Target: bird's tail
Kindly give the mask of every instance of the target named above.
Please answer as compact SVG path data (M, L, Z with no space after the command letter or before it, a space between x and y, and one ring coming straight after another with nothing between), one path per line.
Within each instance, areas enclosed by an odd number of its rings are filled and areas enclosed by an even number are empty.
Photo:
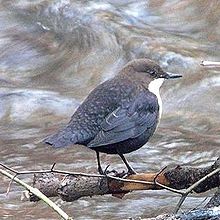
M58 148L63 147L74 144L77 142L77 138L76 134L73 133L70 128L67 127L53 135L50 136L44 139L43 142L52 146L53 147Z

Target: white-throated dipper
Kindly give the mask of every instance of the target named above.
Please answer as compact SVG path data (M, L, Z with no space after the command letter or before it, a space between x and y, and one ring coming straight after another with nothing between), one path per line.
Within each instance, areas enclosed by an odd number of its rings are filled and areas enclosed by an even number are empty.
M178 74L171 74L163 71L161 67L151 60L145 59L136 59L129 62L122 69L115 77L99 85L94 89L77 109L73 115L65 128L53 135L45 139L44 142L57 148L75 144L79 144L84 145L96 151L98 164L98 170L100 174L104 174L100 163L99 152L110 154L118 154L126 165L129 173L136 173L126 160L123 154L129 153L138 149L144 145L154 133L161 115L162 103L159 92L159 89L165 79L178 78L182 76Z

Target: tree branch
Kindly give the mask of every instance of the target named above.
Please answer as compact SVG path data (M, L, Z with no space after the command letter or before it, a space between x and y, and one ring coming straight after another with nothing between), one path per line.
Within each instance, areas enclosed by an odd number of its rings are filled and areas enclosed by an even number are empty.
M183 195L188 195L192 191L199 193L204 192L213 188L220 186L219 164L220 160L218 159L213 165L203 168L195 168L178 166L169 170L165 170L159 174L153 173L138 174L127 176L126 179L112 176L100 176L95 177L91 176L67 175L62 175L55 173L48 173L36 174L34 178L34 186L39 189L48 196L58 196L67 201L73 201L85 196L89 196L109 194L116 196L122 197L122 195L135 190L157 190L166 188L167 189ZM35 200L33 196L31 200ZM181 189L187 189L185 191Z
M34 188L25 183L16 177L14 176L2 169L0 169L0 173L14 181L28 190L34 195L43 201L55 211L65 220L72 220L72 218L70 217L61 209L46 196L36 188Z
M16 176L23 174L34 174L33 185L48 197L53 197L58 196L65 201L73 201L85 196L89 196L109 194L113 194L114 196L122 198L127 193L136 190L152 190L167 189L173 192L181 194L182 196L176 208L177 211L189 193L193 191L198 193L207 191L208 190L220 186L220 159L217 159L213 165L202 168L197 168L177 166L175 168L163 169L157 173L146 173L127 176L123 174L118 173L113 176L108 175L90 174L70 172L58 170L55 171L54 164L50 170L32 171L17 171L2 164L0 165L14 173L14 176L10 174L9 178L10 178L17 182L18 178ZM219 216L219 209L213 208L213 204L219 204L220 198L218 190L218 192L209 203L205 209L192 211L188 213L176 215L167 215L159 216L155 219L173 220L178 219L192 219L192 216L196 215L200 216ZM43 198L36 195L36 191L30 190L30 201L36 201ZM1 173L4 174L5 170L1 170ZM199 219L207 219L202 217Z
M214 61L202 61L201 64L202 66L213 67L220 67L220 62Z

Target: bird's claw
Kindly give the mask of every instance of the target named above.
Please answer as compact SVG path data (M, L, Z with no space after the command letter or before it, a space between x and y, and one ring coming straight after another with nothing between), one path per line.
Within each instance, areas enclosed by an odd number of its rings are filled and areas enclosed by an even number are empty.
M108 164L105 169L104 172L100 166L98 170L101 175L107 175L111 173L115 174L116 175L119 173L117 171L113 169L114 170L108 170L108 169L110 165L111 164Z
M104 171L104 175L105 175L109 173L108 169L110 165L111 164L108 164L105 169Z
M138 173L132 169L131 169L129 170L128 170L127 174L129 175L133 175Z
M105 175L104 172L100 166L98 169L99 174L101 175Z
M133 175L138 173L134 170L134 169L130 167L127 172L123 171L124 172L120 173L117 171L113 169L114 170L109 170L107 169L111 166L110 165L109 163L104 170L104 172L100 166L98 169L98 171L100 175L107 175L111 173L112 173L116 176L119 177L123 177Z

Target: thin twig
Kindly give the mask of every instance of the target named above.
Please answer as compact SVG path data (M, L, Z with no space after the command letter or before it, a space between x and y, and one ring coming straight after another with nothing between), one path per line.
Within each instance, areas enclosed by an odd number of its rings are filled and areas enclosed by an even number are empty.
M14 180L14 181L28 190L36 196L43 201L48 205L55 211L65 220L71 220L74 219L70 217L61 209L47 197L36 188L34 188L25 183L16 177L12 175L6 171L2 169L0 169L0 173L8 177L9 178Z
M169 187L158 182L155 183L159 186L160 186L160 187L172 192L183 195L185 194L185 191L183 190L179 190Z
M214 61L202 61L201 64L202 66L213 67L220 67L220 62Z
M14 179L17 175L16 173L10 181L6 192L6 196L9 194L12 182L14 181Z
M185 193L181 190L179 190L169 187L158 182L157 181L158 176L165 170L166 170L167 166L166 166L160 170L156 175L156 177L155 175L153 182L154 180L155 185L157 185L169 191L179 194L183 195Z
M93 177L107 177L111 179L113 179L119 181L134 183L146 184L149 185L149 184L154 185L154 182L143 181L141 180L136 180L126 179L118 177L112 176L105 174L107 175L94 174L90 174L78 172L72 172L59 170L55 170L54 168L55 164L53 164L51 169L50 170L32 171L17 171L9 167L8 166L1 163L0 162L0 166L4 167L4 168L9 170L17 175L32 174L50 173L54 173L70 175L78 176Z
M216 169L199 180L193 184L185 190L184 191L182 190L183 193L174 211L174 215L175 213L176 215L179 210L181 206L185 200L189 193L191 193L193 190L194 189L200 184L212 176L219 172L220 172L220 167Z
M131 183L137 183L150 185L148 184L153 185L154 185L154 182L145 181L139 180L126 179L118 177L107 175L109 174L106 174L106 178L107 176L108 178L120 181Z
M56 164L57 163L53 163L52 168L51 166L51 170L52 172L54 168Z
M74 175L77 176L77 175L81 176L94 177L105 177L105 175L95 174L90 174L77 172L73 172L58 170L53 169L53 168L55 164L53 164L52 168L48 170L43 170L35 171L29 170L31 171L17 171L9 167L8 166L1 163L0 162L0 166L1 166L10 171L18 175L30 174L34 174L49 173L53 173Z
M158 177L161 173L167 169L167 166L164 167L158 172L154 178L153 182L154 180L155 184Z

